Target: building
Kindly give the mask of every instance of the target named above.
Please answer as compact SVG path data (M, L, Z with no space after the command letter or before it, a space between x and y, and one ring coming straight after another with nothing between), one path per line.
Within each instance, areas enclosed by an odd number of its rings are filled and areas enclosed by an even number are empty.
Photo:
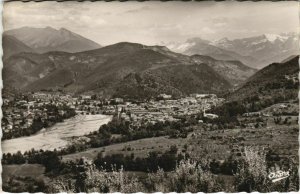
M172 97L172 95L162 94L158 95L158 98L167 99L171 99Z

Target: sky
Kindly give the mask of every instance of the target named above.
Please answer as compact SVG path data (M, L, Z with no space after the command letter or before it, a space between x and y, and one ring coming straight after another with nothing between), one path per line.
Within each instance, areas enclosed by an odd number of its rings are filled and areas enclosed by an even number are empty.
M63 27L92 40L102 45L107 45L125 41L140 43L148 45L162 44L172 42L183 42L190 38L198 37L209 40L216 40L225 37L232 39L241 38L265 34L278 34L284 32L297 32L299 24L299 5L297 1L267 2L237 2L233 1L213 2L158 2L60 2L5 2L3 10L3 20L4 30L8 30L25 26L36 27L44 27L49 26L58 29Z

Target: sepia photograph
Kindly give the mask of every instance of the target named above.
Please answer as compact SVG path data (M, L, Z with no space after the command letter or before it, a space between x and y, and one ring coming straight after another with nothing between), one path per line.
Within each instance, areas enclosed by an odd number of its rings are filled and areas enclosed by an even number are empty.
M13 193L61 193L112 193L197 192L210 193L223 192L228 193L249 192L299 192L299 187L299 36L299 1L166 1L129 1L125 2L113 1L108 2L102 1L44 1L38 2L7 1L2 3L2 90L1 141L2 191Z

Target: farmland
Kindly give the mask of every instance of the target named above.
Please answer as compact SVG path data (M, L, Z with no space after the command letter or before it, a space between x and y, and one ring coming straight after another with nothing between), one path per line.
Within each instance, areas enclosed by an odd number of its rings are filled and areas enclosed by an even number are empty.
M222 161L232 154L240 156L243 146L259 146L272 151L282 157L293 157L297 162L298 146L298 131L297 116L282 116L282 120L289 118L289 124L275 124L274 119L277 116L272 116L268 117L264 117L263 120L266 124L265 126L252 127L248 126L243 128L239 127L232 129L214 130L208 129L206 125L199 125L193 126L193 131L188 134L187 138L171 138L167 136L148 138L132 141L96 148L89 149L85 151L63 156L63 161L75 160L84 157L94 160L100 152L103 156L108 155L119 154L130 155L133 153L135 157L145 158L149 152L159 152L163 153L173 145L174 145L178 148L178 152L184 153L188 153L192 158L197 159L205 155L213 159ZM241 117L240 120L243 122L248 122L255 121L260 117L248 118Z

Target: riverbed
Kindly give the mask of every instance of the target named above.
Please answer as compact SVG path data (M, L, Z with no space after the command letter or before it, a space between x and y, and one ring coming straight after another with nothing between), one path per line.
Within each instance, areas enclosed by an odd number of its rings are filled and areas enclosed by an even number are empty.
M101 125L106 124L112 119L112 116L97 114L99 115L77 115L73 118L67 119L64 122L58 123L49 128L43 129L39 132L35 134L30 136L17 138L3 141L2 144L2 153L15 153L19 151L23 153L32 149L39 150L41 149L46 150L52 150L56 149L59 150L66 147L71 141L71 137L79 137L94 131L97 131Z

